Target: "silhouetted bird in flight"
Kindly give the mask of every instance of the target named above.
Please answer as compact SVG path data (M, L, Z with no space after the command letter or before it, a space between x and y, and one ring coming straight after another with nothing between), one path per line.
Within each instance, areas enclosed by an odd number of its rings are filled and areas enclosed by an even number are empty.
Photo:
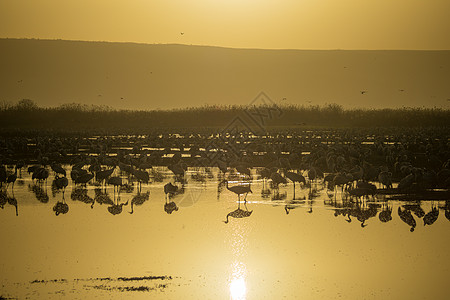
M184 32L179 33L182 35L184 35Z
M363 90L365 91L361 91L361 95L362 93L363 95L367 93L367 91Z

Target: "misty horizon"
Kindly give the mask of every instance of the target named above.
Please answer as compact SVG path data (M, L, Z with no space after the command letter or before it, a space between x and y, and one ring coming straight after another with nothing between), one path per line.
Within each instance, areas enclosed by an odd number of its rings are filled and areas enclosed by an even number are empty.
M70 41L60 40L38 40L0 39L0 63L5 67L0 70L1 101L16 102L22 99L32 99L40 105L52 107L68 103L105 105L118 109L146 110L178 108L220 104L243 105L252 101L261 92L265 92L276 104L305 105L322 105L335 103L346 108L369 108L436 107L448 109L450 105L450 89L446 80L450 75L450 51L390 50L309 50L237 49L209 46L203 46Z

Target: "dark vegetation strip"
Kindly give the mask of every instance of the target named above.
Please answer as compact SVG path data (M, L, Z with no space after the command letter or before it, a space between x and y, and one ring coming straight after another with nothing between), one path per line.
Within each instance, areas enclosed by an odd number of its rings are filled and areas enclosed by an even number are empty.
M117 280L122 281L132 281L149 280L159 280L157 279L163 280L172 279L172 277L170 276L144 276L140 277L118 277Z
M110 281L115 281L113 280L122 281L132 281L153 280L171 280L173 276L168 276L165 275L161 276L149 276L129 277L119 277L116 279L108 277L104 277L87 279L86 280ZM29 283L38 283L59 282L67 282L67 279L55 279L51 280L34 280ZM85 280L83 279L75 279L75 281Z
M160 284L154 287L142 286L135 287L133 286L117 287L110 287L102 285L94 286L92 286L96 289L98 289L110 291L114 291L116 290L121 292L138 291L144 292L148 291L152 291L158 289L163 289L167 287L167 285L165 284Z
M37 106L33 100L24 99L15 104L3 104L0 108L0 128L4 131L21 131L46 130L56 132L63 132L86 131L102 133L117 133L146 132L156 130L160 128L191 128L224 127L237 116L243 115L253 107L246 106L208 106L169 110L136 111L132 110L117 110L103 106L75 104L67 104L52 108L45 108ZM425 127L450 127L450 110L433 108L369 109L345 109L335 103L322 106L301 106L287 105L279 107L271 106L261 106L257 107L263 112L269 109L281 111L280 117L265 120L267 127Z

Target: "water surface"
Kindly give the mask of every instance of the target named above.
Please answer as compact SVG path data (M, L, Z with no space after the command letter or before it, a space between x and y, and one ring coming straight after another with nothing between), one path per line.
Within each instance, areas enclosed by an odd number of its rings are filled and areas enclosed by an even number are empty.
M211 299L445 299L450 265L448 257L448 240L450 225L445 201L430 201L414 202L384 201L382 197L370 198L359 205L345 201L345 197L338 193L334 202L318 184L317 197L309 201L309 189L300 189L297 184L296 198L301 200L292 201L292 183L280 188L280 200L272 200L273 190L266 198L261 195L262 181L254 180L251 185L253 193L248 195L246 203L237 203L237 196L220 184L216 177L203 183L189 179L184 193L169 200L175 202L177 209L168 214L163 187L172 178L142 186L141 195L149 191L148 200L133 208L134 212L130 215L132 198L137 195L137 187L130 193L114 194L112 186L107 188L108 197L115 203L129 203L122 206L122 212L114 215L108 209L111 204L97 202L91 207L98 187L90 185L75 192L71 182L64 194L69 211L55 215L54 206L63 200L62 192L52 193L51 180L38 189L26 174L16 182L13 193L8 189L7 196L17 199L17 217L15 207L7 202L0 211L2 254L0 258L0 296L24 299L96 298L103 299L178 299L182 298ZM431 225L424 225L424 216L416 215L420 209L426 214L434 207L440 212L437 220ZM414 230L399 217L398 208L409 210L416 222ZM230 217L228 224L224 223L227 214L239 208L251 212L250 216L239 218ZM392 209L392 220L381 223L379 215L383 207ZM358 211L365 211L361 216L371 216L362 222L358 218Z

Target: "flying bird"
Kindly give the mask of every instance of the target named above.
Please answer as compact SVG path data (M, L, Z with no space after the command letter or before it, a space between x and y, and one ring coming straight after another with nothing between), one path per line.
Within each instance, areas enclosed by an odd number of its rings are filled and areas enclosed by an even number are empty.
M360 92L362 93L360 94L364 94L363 95L367 93L368 92L364 90Z
M184 32L179 33L182 35L184 35Z

